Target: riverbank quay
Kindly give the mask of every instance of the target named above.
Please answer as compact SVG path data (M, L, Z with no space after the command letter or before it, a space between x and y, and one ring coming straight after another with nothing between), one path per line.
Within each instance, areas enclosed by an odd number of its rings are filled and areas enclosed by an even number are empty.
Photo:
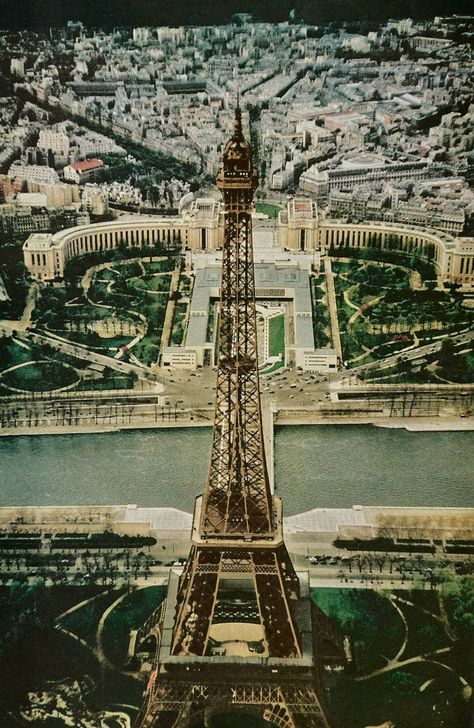
M402 427L415 431L474 430L474 385L404 385L342 386L332 387L318 402L308 403L301 394L301 403L295 400L293 395L279 391L277 395L266 394L262 398L263 419L269 432L272 425L372 424L383 427ZM205 406L187 406L185 399L170 398L155 392L130 390L84 393L70 392L48 395L44 393L28 397L19 395L0 397L0 435L63 434L102 432L132 429L195 427L212 425L214 418L214 408L212 400ZM206 397L214 397L210 392Z
M335 546L333 542L368 542L375 539L392 539L395 545L392 551L394 556L417 554L417 546L425 544L421 552L425 558L431 558L437 552L445 558L463 558L446 550L447 544L474 542L474 508L399 507L355 505L351 508L316 508L284 519L285 540L291 552L304 558L318 551L348 554L358 550ZM146 546L150 554L162 561L165 552L168 557L186 557L189 549L193 517L191 513L174 508L142 507L135 504L124 505L96 506L0 507L0 553L24 551L51 552L53 535L86 536L108 533L129 537L152 538L157 542ZM2 538L16 539L11 547L2 546ZM409 552L406 545L411 543L414 548ZM34 539L34 546L28 543L28 539ZM92 540L88 546L93 551Z
M404 429L411 432L446 432L455 431L459 432L474 431L474 418L448 417L438 418L407 418L375 419L370 417L364 418L354 418L334 416L320 416L316 413L309 412L301 413L286 413L284 411L273 420L273 425L284 426L357 425L368 425L389 429ZM139 419L129 422L103 423L67 423L60 425L37 424L20 425L13 427L0 427L0 437L88 434L111 433L126 430L179 429L213 426L212 417L202 414L186 418L177 416L177 419L151 421L144 419ZM267 446L274 440L269 430L265 441L268 452L267 459L269 468L273 472L272 448Z

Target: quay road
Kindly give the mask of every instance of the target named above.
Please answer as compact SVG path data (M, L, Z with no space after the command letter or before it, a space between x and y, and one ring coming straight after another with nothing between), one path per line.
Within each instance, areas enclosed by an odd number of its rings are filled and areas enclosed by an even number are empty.
M62 431L152 427L211 425L213 421L215 374L214 370L201 370L196 372L163 372L162 379L164 387L142 382L133 390L20 394L0 397L0 434L18 434L30 431ZM357 383L344 375L320 376L286 370L263 379L261 386L264 411L271 407L275 412L274 421L278 424L334 422L369 422L380 419L435 417L442 415L456 419L466 427L470 424L469 416L474 407L474 387L470 385L370 385Z
M0 583L7 584L20 576L27 576L33 580L39 576L45 579L47 585L62 583L81 585L92 583L116 585L128 585L142 583L167 583L170 569L181 567L188 553L186 549L180 549L185 556L164 554L165 562L158 561L148 554L99 552L79 555L68 552L59 552L51 556L51 561L45 556L41 565L31 565L23 554L8 554L4 552L0 555ZM313 564L299 555L291 554L296 571L308 571L311 586L357 588L386 589L436 588L443 581L442 573L459 573L462 565L462 573L474 573L474 563L465 556L448 556L444 558L424 554L420 557L401 557L384 553L353 556L335 557L328 559L331 563Z
M162 404L163 396L152 393L142 393L133 390L81 393L70 392L57 395L28 397L0 397L0 434L7 434L23 428L33 428L49 429L62 428L97 429L160 426L212 424L213 410L185 409L176 401L172 404L167 400Z

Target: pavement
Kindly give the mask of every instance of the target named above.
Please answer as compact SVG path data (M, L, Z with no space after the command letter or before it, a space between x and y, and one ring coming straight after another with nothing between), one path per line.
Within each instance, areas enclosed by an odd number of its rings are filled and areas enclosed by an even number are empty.
M342 348L339 329L339 322L337 312L337 307L334 280L334 274L332 271L331 259L328 255L325 260L326 282L326 293L331 325L331 330L333 346L336 352L337 357L339 362L343 360Z

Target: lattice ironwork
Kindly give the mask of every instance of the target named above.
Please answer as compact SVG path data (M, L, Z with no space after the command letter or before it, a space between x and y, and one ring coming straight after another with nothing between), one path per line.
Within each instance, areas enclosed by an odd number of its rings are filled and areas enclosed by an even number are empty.
M224 710L250 710L281 728L330 728L324 709L324 692L321 682L317 640L310 625L301 626L296 618L300 599L300 584L283 541L281 506L271 494L264 451L259 389L251 215L252 198L257 182L250 146L244 139L238 109L234 135L226 146L222 167L217 180L225 201L225 236L222 265L216 405L211 458L207 486L196 512L191 550L177 587L173 628L169 627L163 640L167 653L157 652L155 678L148 688L146 701L137 720L137 728L188 728ZM238 665L234 659L213 661L214 643L210 636L214 615L217 624L227 612L219 606L223 603L220 590L225 580L248 584L250 594L248 622L260 623L264 656L250 667L244 656ZM307 621L313 613L307 603L306 608ZM242 666L247 680L242 681Z
M232 682L220 681L212 684L206 683L168 681L166 678L157 682L156 689L143 712L141 725L145 728L150 725L156 728L189 728L200 722L205 718L223 712L248 710L248 712L259 715L269 722L282 728L328 728L329 725L315 687L308 681L297 686L290 684L283 685L257 681L244 683L238 681Z
M259 391L251 214L252 197L257 184L257 176L252 163L251 149L242 134L239 111L234 135L227 145L217 183L223 194L225 205L225 226L220 303L218 363L215 417L211 458L207 488L204 494L200 528L205 535L214 537L271 536L273 532L272 500L264 454Z
M274 657L298 657L301 653L299 636L295 625L292 606L299 597L299 582L285 547L282 543L277 549L250 548L245 551L242 547L230 549L202 546L193 546L181 579L178 593L177 618L174 632L173 655L206 655L208 650L209 634L221 578L230 573L248 574L252 579L268 654Z

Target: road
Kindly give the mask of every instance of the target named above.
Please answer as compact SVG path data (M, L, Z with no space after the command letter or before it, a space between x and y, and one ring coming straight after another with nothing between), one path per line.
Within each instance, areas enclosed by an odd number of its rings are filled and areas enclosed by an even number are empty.
M443 343L443 338L437 341L433 341L428 344L404 351L385 358L377 362L373 362L353 368L351 371L355 373L372 368L383 369L388 368L396 364L400 357L405 360L412 362L440 351ZM468 330L461 333L450 336L454 343L463 343L470 344L474 337L474 330Z
M57 336L42 332L25 331L13 325L19 322L6 322L4 321L0 330L10 335L14 330L21 333L19 337L26 341L30 341L39 344L43 344L76 358L105 366L123 373L134 373L140 378L158 382L161 378L158 374L146 368L130 363L124 362L113 357L98 353L85 346L71 343Z

